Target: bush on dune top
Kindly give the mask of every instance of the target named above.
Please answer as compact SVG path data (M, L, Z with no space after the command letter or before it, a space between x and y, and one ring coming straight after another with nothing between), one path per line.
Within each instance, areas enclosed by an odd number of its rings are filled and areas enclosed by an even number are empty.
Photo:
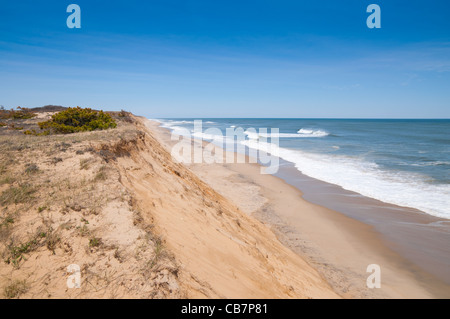
M115 128L117 125L114 119L108 114L101 111L96 111L89 108L83 108L78 107L74 108L69 108L53 115L51 119L47 121L38 123L40 129L45 131L38 133L34 131L26 131L25 134L45 135L54 134L67 134L79 132L98 130L102 130L110 128Z
M0 119L30 119L36 116L37 115L30 110L30 109L18 106L16 110L13 109L9 110L5 110L3 106L1 107L0 108Z

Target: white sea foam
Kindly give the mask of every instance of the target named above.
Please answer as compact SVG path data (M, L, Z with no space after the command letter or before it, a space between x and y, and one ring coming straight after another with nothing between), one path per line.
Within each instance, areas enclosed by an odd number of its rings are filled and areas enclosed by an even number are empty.
M189 130L186 129L186 128L179 126L162 126L171 129L174 134L179 135L188 135Z
M248 137L250 139L254 139L254 140L262 138L305 138L324 137L329 135L329 133L324 131L316 130L318 131L308 130L303 130L303 129L298 131L298 133L257 133L253 131L247 130L244 132Z
M408 165L413 166L433 166L446 165L450 165L450 162L442 161L431 161L433 162L416 163L408 163Z
M181 135L186 135L186 128L179 125L189 124L193 124L195 122L191 121L181 120L182 121L176 120L156 120L161 123L161 127L166 128L167 128L173 131L174 134Z
M302 136L309 137L321 137L328 136L329 134L328 132L320 130L305 129L301 128L297 133Z
M194 121L180 120L181 121L177 120L167 120L164 122L170 125L175 125L190 124L194 124Z
M256 132L248 130L247 130L243 133L250 139L254 139L256 140L260 138L259 134Z
M306 175L323 181L341 186L345 189L359 193L365 196L401 206L416 208L431 215L444 218L450 218L449 200L450 196L450 185L432 184L426 182L426 176L418 174L403 172L395 172L381 169L377 164L365 161L356 157L332 155L316 154L283 148L273 144L260 142L256 140L248 140L241 143L249 147L266 152L293 163L297 169Z

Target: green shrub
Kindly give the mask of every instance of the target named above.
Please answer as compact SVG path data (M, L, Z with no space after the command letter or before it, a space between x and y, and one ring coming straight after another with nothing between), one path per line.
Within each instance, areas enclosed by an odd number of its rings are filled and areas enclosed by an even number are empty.
M38 135L59 134L67 134L79 132L98 130L102 130L110 128L115 128L117 125L114 119L110 115L105 113L102 111L96 111L89 108L84 108L77 107L75 108L69 108L53 115L51 120L38 123L41 130L45 130L44 132L38 133ZM26 134L33 134L33 131L27 131Z
M99 247L102 243L102 242L101 238L98 238L94 237L89 240L89 247Z
M32 130L28 130L24 131L24 134L27 135L37 135L42 136L49 135L50 133L50 131L44 131L39 133L37 132L33 129Z
M13 130L23 130L23 127L17 126L16 126L13 124L11 124L9 128Z
M36 114L31 111L31 110L27 108L23 108L19 106L16 110L12 109L10 110L0 109L0 118L3 119L7 119L11 118L16 119L30 119L36 116Z

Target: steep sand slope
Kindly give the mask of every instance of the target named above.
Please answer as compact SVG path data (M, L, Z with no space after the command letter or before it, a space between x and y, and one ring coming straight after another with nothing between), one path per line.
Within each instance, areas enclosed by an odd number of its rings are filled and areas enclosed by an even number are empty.
M117 163L121 177L122 184L133 193L136 202L146 223L155 225L155 231L162 235L167 249L173 253L180 267L178 282L189 297L228 298L329 298L338 297L316 271L312 268L297 255L282 245L268 228L260 222L244 213L202 181L185 167L172 161L171 156L151 134L141 122L141 130L146 132L137 143L126 149L130 156L118 158Z
M142 134L134 124L131 117L116 116L118 129L65 135L28 136L19 130L0 128L0 242L0 298L177 298L186 296L177 283L175 258L164 249L159 237L152 232L151 225L144 224L138 210L133 205L133 195L119 182L120 176L115 164L115 157L125 156L123 145L133 144ZM67 267L73 264L80 266L80 289L68 288L67 281L70 275ZM14 124L38 129L37 122L49 117L50 113L40 113L37 118L24 121L15 120Z

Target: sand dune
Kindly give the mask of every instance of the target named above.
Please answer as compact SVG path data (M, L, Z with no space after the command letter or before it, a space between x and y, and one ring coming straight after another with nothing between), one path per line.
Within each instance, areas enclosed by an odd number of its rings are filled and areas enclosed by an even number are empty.
M299 256L281 244L274 234L267 226L247 214L200 179L184 166L173 162L170 155L141 119L133 117L119 118L118 128L113 130L50 136L26 136L18 131L3 131L0 142L3 146L1 176L0 252L2 256L0 267L1 298L339 298L320 274ZM80 266L81 288L68 288L67 280L71 274L67 268L72 264ZM30 127L51 114L47 113L26 123Z

